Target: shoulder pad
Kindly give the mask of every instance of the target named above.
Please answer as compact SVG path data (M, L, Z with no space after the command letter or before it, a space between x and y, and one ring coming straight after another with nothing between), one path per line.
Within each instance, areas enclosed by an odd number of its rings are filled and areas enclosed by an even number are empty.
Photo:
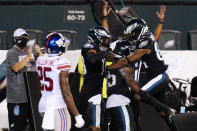
M148 46L149 42L149 40L142 40L138 42L138 48L146 48Z
M144 35L146 36L142 36L140 39L140 40L137 41L137 48L151 48L149 47L153 44L151 43L154 43L154 40L150 37L153 35Z
M143 36L141 37L147 39L148 39L152 41L155 41L155 38L152 32L148 32Z
M151 32L150 39L153 41L155 41L155 38L153 34Z

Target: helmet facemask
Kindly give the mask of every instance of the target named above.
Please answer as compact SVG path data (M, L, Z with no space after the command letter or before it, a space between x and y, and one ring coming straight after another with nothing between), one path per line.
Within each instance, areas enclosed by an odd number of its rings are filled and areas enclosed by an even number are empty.
M66 52L68 47L70 44L71 40L66 38L67 37L61 36L63 35L59 33L59 35L63 38L62 42L63 40L63 43L60 47L60 54L65 53Z
M99 48L101 51L105 51L108 50L110 41L110 38L108 37L101 37L100 39L100 43L101 43L99 47Z

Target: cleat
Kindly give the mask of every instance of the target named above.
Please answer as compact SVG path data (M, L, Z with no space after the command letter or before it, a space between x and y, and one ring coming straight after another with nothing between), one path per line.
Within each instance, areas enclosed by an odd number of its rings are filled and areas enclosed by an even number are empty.
M176 113L176 110L175 110L171 108L169 108L168 113L167 112L165 117L164 115L164 119L168 126L171 130L172 131L177 131L177 129L175 125L174 120L173 120Z

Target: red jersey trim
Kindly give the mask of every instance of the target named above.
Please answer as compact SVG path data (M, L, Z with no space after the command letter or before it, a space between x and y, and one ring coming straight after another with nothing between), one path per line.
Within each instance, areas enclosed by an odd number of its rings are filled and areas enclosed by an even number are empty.
M70 68L72 67L69 65L64 65L66 66L61 66L57 67L57 69L61 69Z

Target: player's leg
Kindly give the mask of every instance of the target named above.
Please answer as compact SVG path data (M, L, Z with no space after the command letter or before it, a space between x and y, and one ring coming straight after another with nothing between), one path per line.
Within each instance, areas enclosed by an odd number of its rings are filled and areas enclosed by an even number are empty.
M88 110L88 114L89 118L91 121L91 126L94 130L98 130L102 127L100 127L101 125L101 106L99 105L95 105L91 103L89 103Z
M129 98L131 102L129 104L132 110L134 115L134 119L135 125L134 126L136 131L142 131L142 127L140 119L140 105L139 101L136 100L133 95L131 91L131 94Z
M123 106L113 107L108 109L110 113L112 121L112 123L117 123L112 125L116 126L117 127L113 127L117 129L120 128L121 130L128 131L134 131L134 121L133 114L132 110L129 105L125 105L127 106Z
M147 92L152 96L154 97L163 104L166 105L166 96L165 92L166 88L168 85L170 81L168 75L166 73L162 73L164 74L161 74L155 77L148 80L147 79L147 83L146 81L144 85L143 83L142 90Z
M42 118L44 118L44 114L46 113L43 112L38 113L40 114ZM55 130L51 130L43 129L43 131L53 131Z
M63 108L55 110L55 115L54 113L55 120L54 118L55 131L70 131L71 127L71 118L67 108Z
M8 112L9 124L10 131L21 131L25 129L28 123L27 118L28 120L28 103L18 103L20 104L12 103L8 103L7 108L8 108Z
M150 94L143 94L143 92L141 92L141 95L143 99L142 100L147 103L153 105L159 112L163 112L167 113L169 110L169 109L166 105L166 97L165 90L169 83L170 82L169 79L168 75L165 73L160 75L159 75L156 77L151 79L147 82L146 83L143 87L142 85L142 90L143 90L149 93ZM156 98L157 100L153 99ZM143 95L145 96L142 96Z
M109 112L108 111L107 109L106 111L106 103L107 99L103 99L101 102L101 130L104 131L108 131L109 130L110 116ZM112 130L110 129L112 131L114 130Z
M162 73L164 74L161 74L155 77L148 80L144 83L142 84L141 89L148 92L152 95L154 95L161 91L162 89L163 91L166 87L166 85L168 85L170 81L168 75L166 73Z
M100 105L96 105L92 103L88 103L88 107L85 115L87 119L86 118L87 122L88 120L89 126L85 127L87 128L82 129L82 131L100 131L101 129L101 107Z

